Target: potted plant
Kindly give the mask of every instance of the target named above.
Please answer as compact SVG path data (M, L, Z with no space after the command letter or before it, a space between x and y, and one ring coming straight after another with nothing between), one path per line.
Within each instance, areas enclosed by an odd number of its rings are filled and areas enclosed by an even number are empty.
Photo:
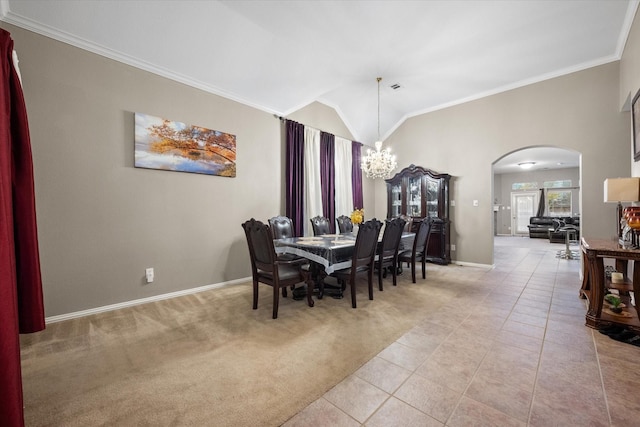
M610 310L613 312L618 314L622 312L622 306L621 308L622 300L618 296L611 294L609 294L605 296L605 300L610 304Z

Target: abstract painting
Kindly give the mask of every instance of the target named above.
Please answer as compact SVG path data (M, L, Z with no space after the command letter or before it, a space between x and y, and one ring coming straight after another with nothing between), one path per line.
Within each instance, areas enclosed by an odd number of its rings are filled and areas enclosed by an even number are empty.
M135 113L135 167L185 172L232 177L236 177L236 136L231 134L161 118L141 113Z

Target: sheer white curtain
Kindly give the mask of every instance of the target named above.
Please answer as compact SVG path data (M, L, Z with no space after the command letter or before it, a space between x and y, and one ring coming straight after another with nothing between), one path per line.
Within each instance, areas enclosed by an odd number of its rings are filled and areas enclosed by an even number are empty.
M310 221L314 216L323 215L320 172L320 131L315 129L305 126L304 157L304 214L303 218L304 224L304 236L312 236L313 232Z
M335 168L335 213L336 217L343 215L349 216L354 209L353 203L352 180L352 141L336 136L335 139L335 157L334 162ZM362 208L360 205L358 208Z

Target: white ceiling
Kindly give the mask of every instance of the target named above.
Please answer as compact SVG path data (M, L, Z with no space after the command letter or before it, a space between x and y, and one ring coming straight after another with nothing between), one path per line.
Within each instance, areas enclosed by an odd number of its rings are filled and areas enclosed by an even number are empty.
M13 0L0 0L1 17L4 21L278 115L285 116L315 101L334 107L357 140L370 145L378 138L376 77L382 77L380 100L380 136L384 139L407 118L535 82L620 59L638 1L605 0L505 1L226 1ZM390 89L391 84L400 84L400 90Z
M580 166L580 154L577 152L554 147L532 147L511 153L498 160L493 166L493 172L497 174L525 172L518 164L520 163L531 162L536 163L530 168L525 171L535 171L551 169L574 168Z

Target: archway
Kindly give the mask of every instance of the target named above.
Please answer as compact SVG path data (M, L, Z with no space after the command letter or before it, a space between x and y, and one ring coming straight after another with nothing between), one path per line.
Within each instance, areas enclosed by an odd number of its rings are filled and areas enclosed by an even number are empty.
M548 239L547 229L530 235L528 226L530 217L535 216L555 217L553 216L579 217L581 212L581 192L580 188L581 172L581 153L555 146L538 146L523 148L507 153L496 160L492 165L492 180L493 220L492 227L494 238L505 236L519 236L528 239ZM522 240L523 245L528 241Z

